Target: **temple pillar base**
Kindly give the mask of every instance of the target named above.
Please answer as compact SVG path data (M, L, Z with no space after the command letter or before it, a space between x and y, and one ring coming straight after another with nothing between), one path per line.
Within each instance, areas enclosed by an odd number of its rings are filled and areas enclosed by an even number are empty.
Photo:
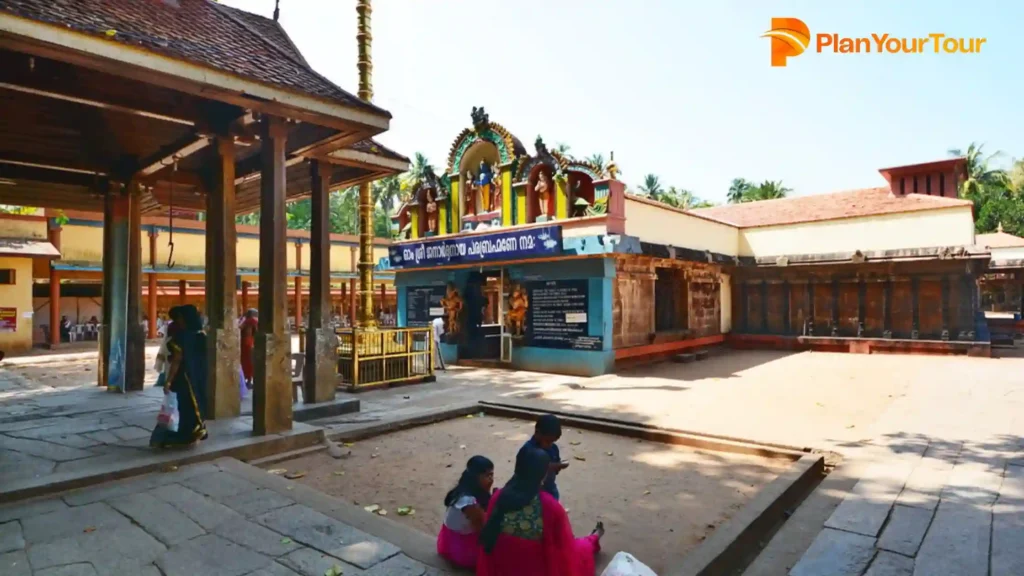
M333 330L317 328L306 330L306 364L304 368L303 403L319 403L334 400L338 382L337 359L337 337Z
M238 331L234 329L208 329L207 336L208 379L206 404L208 412L205 416L209 419L231 418L240 415L241 411L239 362L240 356L240 345Z
M253 420L254 434L265 435L291 430L293 419L292 409L293 399L290 364L291 338L289 332L280 335L257 332L255 339L254 379L256 383L253 398Z

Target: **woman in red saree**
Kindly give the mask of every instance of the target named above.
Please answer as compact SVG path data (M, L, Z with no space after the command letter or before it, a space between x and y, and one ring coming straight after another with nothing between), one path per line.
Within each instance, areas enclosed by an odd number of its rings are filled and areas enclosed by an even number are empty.
M600 522L587 538L574 538L567 512L555 498L540 489L548 472L549 458L544 452L527 448L518 453L513 478L490 499L487 521L480 536L482 550L477 563L477 576L593 576L595 569L594 555L600 550L599 541L605 530Z
M258 325L258 314L256 309L248 309L240 326L240 362L246 387L251 390L253 386L253 352L255 341L255 335Z

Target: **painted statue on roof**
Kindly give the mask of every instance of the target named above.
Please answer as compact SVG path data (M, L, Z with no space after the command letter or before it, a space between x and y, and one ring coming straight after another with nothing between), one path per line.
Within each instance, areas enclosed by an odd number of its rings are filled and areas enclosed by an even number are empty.
M481 212L488 212L493 209L491 199L494 188L494 173L491 167L485 162L481 160L475 182L480 198L480 202L479 207Z

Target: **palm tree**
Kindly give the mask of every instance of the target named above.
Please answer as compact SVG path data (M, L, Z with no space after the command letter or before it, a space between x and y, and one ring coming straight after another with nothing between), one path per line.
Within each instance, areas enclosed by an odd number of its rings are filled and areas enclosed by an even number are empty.
M605 163L605 159L603 155L599 153L593 154L586 159L590 163L596 167L603 173L606 167Z
M950 155L965 158L965 179L962 183L960 192L962 197L974 201L976 206L986 198L998 198L1004 194L1008 184L1006 171L990 168L989 163L1002 155L998 151L986 157L982 153L984 145L971 142L966 153L959 149L948 150Z
M390 176L377 181L372 184L372 193L375 201L386 214L390 215L394 210L401 195L401 183L398 176Z
M1019 198L1024 195L1024 159L1017 159L1019 160L1014 160L1008 173L1009 192Z
M639 186L640 191L655 200L662 193L662 185L658 176L651 174L647 174L644 179L644 183Z
M557 143L555 147L555 151L559 152L560 154L567 155L572 147L565 143Z
M748 196L755 187L752 183L743 178L735 178L732 181L727 194L727 203L738 203L743 202L745 197Z
M785 198L792 190L784 186L781 181L774 181L766 180L759 185L752 194L754 200L765 200Z
M424 154L416 152L414 156L412 164L409 171L401 175L400 191L406 196L415 192L426 178L428 174L434 174L434 168Z

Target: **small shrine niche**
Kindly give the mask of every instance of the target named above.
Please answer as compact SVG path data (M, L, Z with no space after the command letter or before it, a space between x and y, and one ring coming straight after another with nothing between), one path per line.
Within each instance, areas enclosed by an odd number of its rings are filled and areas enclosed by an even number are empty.
M499 156L497 146L487 141L478 141L471 146L463 157L460 169L460 189L464 191L462 195L464 221L473 227L480 223L488 223L496 219L500 219L502 203L501 171L498 160Z
M587 174L580 172L570 170L568 176L569 193L571 198L571 205L570 217L579 217L586 216L588 209L594 205L595 201L595 188L592 178Z
M422 186L417 194L416 203L416 208L418 211L418 237L425 237L440 235L440 210L441 204L446 198L442 190L440 192L437 186Z

